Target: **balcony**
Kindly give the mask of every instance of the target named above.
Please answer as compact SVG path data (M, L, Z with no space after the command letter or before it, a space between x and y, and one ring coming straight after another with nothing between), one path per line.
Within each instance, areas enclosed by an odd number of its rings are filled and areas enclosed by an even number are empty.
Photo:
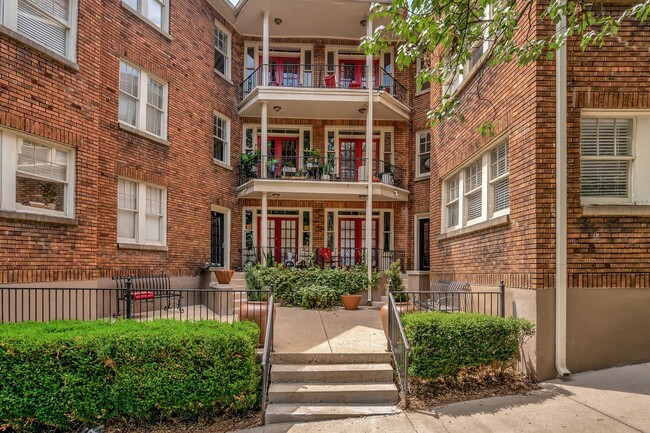
M271 193L274 198L347 200L364 200L367 193L367 185L366 158L325 157L306 154L295 156L263 156L255 154L243 154L240 159L239 168L240 185L238 191L240 198L260 198L262 193ZM380 201L408 201L408 178L405 170L387 162L375 159L375 167L371 174L373 181L373 199Z
M273 117L337 119L365 119L368 100L367 65L347 64L334 65L285 63L263 65L254 70L239 86L239 116L256 117L261 116L261 103L266 102L267 106L274 109ZM373 119L381 120L408 121L410 111L407 105L408 90L381 66L373 66Z

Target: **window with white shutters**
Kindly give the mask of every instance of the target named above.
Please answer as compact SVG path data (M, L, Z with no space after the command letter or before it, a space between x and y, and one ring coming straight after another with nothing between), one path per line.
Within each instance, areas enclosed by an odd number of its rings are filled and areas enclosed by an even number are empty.
M230 147L229 143L230 123L228 119L217 113L213 114L213 141L214 139L213 158L217 161L222 162L226 164L230 164Z
M417 141L416 172L416 176L427 176L430 172L430 161L431 139L431 135L429 131L423 131L416 134L418 139Z
M121 60L120 67L118 117L119 121L161 138L166 138L167 108L167 84L149 74L149 73Z
M16 134L12 131L0 129L0 148L3 152L0 156L0 184L2 188L0 195L1 209L16 211L48 214L58 216L73 216L74 212L73 208L74 150L66 147L43 142L39 139Z
M122 3L126 5L141 15L155 26L164 31L168 31L168 15L167 0L122 0Z
M151 245L166 245L166 189L126 179L119 179L118 184L118 211L117 232L118 242Z
M509 213L510 207L509 196L509 148L506 140L484 152L469 164L461 167L459 171L443 183L443 193L444 201L443 224L444 230L451 230L489 220Z
M416 63L416 76L419 75L422 70L427 67L425 58L417 58ZM429 91L431 86L431 82L429 81L425 81L427 82L422 82L420 85L418 82L416 92L425 92Z
M0 0L0 24L26 37L48 49L72 61L76 61L76 22L77 0Z
M630 196L630 188L631 166L633 159L632 147L633 139L633 118L583 118L581 128L581 195L584 201L604 199L610 199L613 203L617 200L627 200Z
M225 78L230 79L230 62L231 40L230 33L226 31L223 27L216 23L215 28L215 55L214 68L217 72L225 77Z

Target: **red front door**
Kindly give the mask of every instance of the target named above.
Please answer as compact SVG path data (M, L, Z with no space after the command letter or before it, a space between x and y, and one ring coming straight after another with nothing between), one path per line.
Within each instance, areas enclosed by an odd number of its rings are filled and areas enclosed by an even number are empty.
M366 160L365 148L365 139L340 139L340 154L339 175L341 179L353 182L360 181L367 181L365 170ZM373 140L373 160L374 170L372 174L377 173L378 169L378 140ZM360 170L361 166L365 169Z
M339 218L338 222L339 234L339 250L338 254L339 260L339 265L343 267L351 267L362 262L365 252L365 227L366 223L365 218ZM378 218L373 218L372 239L372 266L376 266L376 259L378 224L379 222Z
M279 177L283 172L283 167L285 173L293 173L298 167L298 149L299 137L269 137L267 141L267 160L261 164L267 168L269 178ZM258 147L261 140L262 139L258 139Z
M282 217L268 216L268 243L266 249L261 243L261 217L258 217L258 243L261 247L262 257L258 256L259 260L270 255L275 263L285 263L290 258L295 264L298 260L298 217Z
M273 86L295 87L299 87L300 83L300 58L270 57L269 60L268 75L269 73L268 85ZM258 63L261 65L264 63L261 56Z
M351 60L340 60L339 71L340 83L340 87L345 88L367 88L366 84L367 78L366 64L365 60L360 60L355 59ZM373 62L375 87L378 87L379 79L377 72L378 70L378 62L377 60Z

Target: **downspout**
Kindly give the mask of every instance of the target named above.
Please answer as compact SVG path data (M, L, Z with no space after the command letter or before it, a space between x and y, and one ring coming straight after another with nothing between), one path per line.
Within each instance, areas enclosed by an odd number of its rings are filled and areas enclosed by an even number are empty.
M566 343L567 323L567 50L565 42L556 52L556 309L555 338L555 366L560 377L564 379L569 378L571 374L566 365ZM561 20L556 24L556 32L563 32L566 27L566 16L563 15ZM562 1L566 6L566 0Z
M368 103L366 122L366 168L365 172L367 183L366 210L365 223L366 227L365 234L368 287L367 305L372 305L372 217L372 202L373 186L372 182L373 152L373 58L372 54L368 54L366 60L367 73ZM367 21L367 36L369 39L372 35L372 19L369 17Z

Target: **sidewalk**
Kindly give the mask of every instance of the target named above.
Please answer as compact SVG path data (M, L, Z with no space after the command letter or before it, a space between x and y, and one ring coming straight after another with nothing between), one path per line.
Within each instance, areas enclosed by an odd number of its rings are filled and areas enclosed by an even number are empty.
M409 412L391 416L362 418L300 424L277 424L241 431L240 433L310 433L318 432L345 433L388 432L395 433L502 432L604 432L650 432L650 363L614 368L593 372L575 374L569 382L553 381L540 384L543 388L528 395L500 397L464 402L438 407L430 412Z

